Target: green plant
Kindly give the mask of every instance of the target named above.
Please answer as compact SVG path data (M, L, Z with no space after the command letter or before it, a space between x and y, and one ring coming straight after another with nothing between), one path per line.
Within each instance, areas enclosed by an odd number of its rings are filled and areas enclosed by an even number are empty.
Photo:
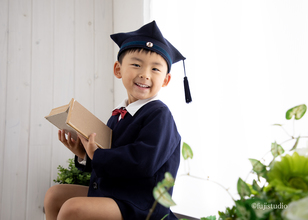
M73 159L69 159L68 162L69 163L68 168L65 168L60 165L57 168L59 172L56 180L54 180L54 182L62 184L76 184L80 185L89 186L90 179L91 173L87 172L83 172L79 170L75 167L74 161Z
M304 136L300 136L296 137L289 135L290 137L288 140L280 144L275 142L271 144L271 150L267 153L271 153L273 157L272 161L267 165L263 164L260 160L253 159L249 159L252 165L252 171L256 174L257 178L253 180L251 185L239 178L237 185L238 192L240 199L235 201L235 216L229 219L254 219L258 220L265 219L269 219L273 220L278 219L284 219L283 211L287 209L289 203L308 196L308 157L298 154L296 151L300 138L308 138ZM286 113L286 119L300 120L306 112L307 107L303 104L289 109ZM291 140L295 140L293 147L285 153L282 144ZM261 177L265 182L263 185L259 187ZM219 213L219 217L223 217L223 213ZM275 126L283 126L279 124L275 124Z
M300 136L296 137L288 134L281 124L275 124L275 126L280 126L287 134L290 138L279 145L276 141L271 144L271 149L266 153L272 153L273 159L267 166L261 162L263 158L260 160L250 158L252 169L251 173L256 174L256 178L253 179L252 184L248 184L246 181L239 178L237 184L237 189L240 199L235 200L226 188L220 184L214 181L190 175L189 170L185 175L202 180L214 182L226 190L234 201L232 208L228 208L224 211L218 213L218 220L273 220L288 219L295 214L299 216L306 216L305 211L307 206L305 201L308 201L308 163L307 150L305 155L299 155L297 151L298 142L302 138L308 138L307 136ZM307 106L303 104L293 107L286 112L286 119L289 120L293 118L293 124L302 118L306 112ZM182 154L184 160L188 162L187 159L192 159L193 155L192 149L187 143L183 143ZM295 141L293 147L285 153L282 144L293 140ZM205 219L216 220L216 216L209 216L201 219ZM292 211L288 209L288 205L292 206ZM299 203L304 208L299 209ZM305 219L303 218L292 218L291 219ZM263 185L259 186L263 181Z
M171 206L176 205L174 201L172 200L171 196L168 191L174 184L174 179L170 172L166 172L165 174L165 178L154 187L153 192L153 196L155 199L155 200L150 210L146 219L147 220L149 220L158 202L159 203L168 208ZM167 216L167 215L162 218L162 220Z

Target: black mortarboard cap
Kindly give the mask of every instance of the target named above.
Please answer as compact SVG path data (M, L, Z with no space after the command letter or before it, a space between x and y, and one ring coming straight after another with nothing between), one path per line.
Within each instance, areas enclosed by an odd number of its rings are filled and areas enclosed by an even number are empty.
M184 83L185 99L187 103L192 101L189 88L188 81L186 76L184 60L186 59L168 40L164 38L155 21L153 21L143 26L139 29L135 31L125 33L121 33L113 34L110 36L114 42L118 45L120 49L117 58L118 60L122 52L128 49L133 48L142 48L153 51L159 54L166 60L168 67L168 72L170 72L172 64L177 62L183 59L184 71Z

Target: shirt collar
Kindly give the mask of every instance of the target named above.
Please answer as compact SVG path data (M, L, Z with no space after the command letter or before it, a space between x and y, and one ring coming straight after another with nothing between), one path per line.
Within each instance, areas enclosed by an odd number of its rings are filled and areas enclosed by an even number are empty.
M147 99L139 100L136 101L128 105L127 106L128 100L128 99L123 100L115 109L119 109L123 107L126 109L131 116L135 116L133 115L142 107L149 102L153 101L158 99L157 95L156 95L152 97Z

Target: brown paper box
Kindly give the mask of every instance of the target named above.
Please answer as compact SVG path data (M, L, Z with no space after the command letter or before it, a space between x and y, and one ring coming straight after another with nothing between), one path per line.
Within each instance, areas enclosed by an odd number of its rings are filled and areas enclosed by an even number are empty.
M49 115L45 117L48 121L55 125L55 126L61 130L64 129L66 134L69 132L71 133L71 137L75 140L77 140L77 132L83 136L88 139L90 134L96 133L95 141L98 147L105 149L110 149L111 145L112 130L88 110L79 103L73 98L68 105L67 105L52 109Z

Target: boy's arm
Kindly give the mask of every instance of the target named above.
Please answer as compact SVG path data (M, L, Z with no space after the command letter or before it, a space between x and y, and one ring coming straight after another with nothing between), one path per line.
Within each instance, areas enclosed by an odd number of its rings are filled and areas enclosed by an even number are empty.
M111 149L97 149L94 154L92 162L92 167L98 177L102 176L102 173L107 172L110 176L119 177L146 177L153 176L171 157L176 149L179 151L180 141L180 136L177 131L177 129L172 116L168 108L159 108L150 114L144 122L144 125L139 132L139 134L135 142L130 144ZM177 162L175 156L171 159Z
M75 167L84 172L91 172L92 170L91 159L86 155L85 159L85 163L81 163L77 160L79 160L79 157L75 155Z

